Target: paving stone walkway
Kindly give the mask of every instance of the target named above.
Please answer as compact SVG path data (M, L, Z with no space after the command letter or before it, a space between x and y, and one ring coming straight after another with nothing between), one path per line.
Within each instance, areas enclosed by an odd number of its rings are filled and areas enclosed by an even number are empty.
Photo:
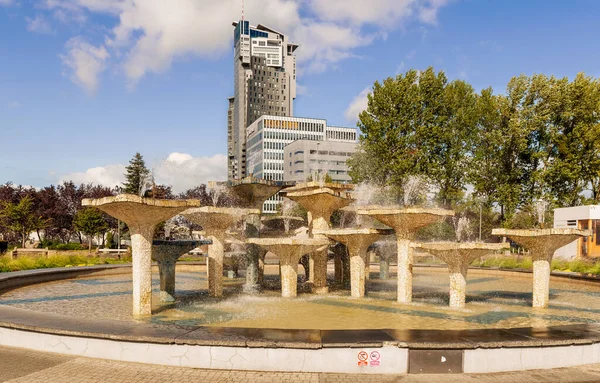
M0 347L0 382L87 383L97 382L108 383L125 382L129 383L140 382L246 382L250 383L259 382L277 383L282 382L329 382L333 383L358 382L362 383L377 382L400 382L404 383L423 382L443 383L448 382L482 382L486 383L507 382L513 383L546 382L600 382L600 364L579 367L541 371L533 371L479 375L474 374L452 375L355 375L312 373L282 373L206 370L160 366L100 360L31 351L17 348Z

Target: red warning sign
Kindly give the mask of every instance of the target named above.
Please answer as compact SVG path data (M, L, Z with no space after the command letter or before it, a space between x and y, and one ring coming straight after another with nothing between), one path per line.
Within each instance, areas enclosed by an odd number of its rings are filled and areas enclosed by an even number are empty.
M368 353L364 351L360 351L358 354L358 366L366 366L368 365L367 360L369 356L369 354Z
M375 351L374 351L370 353L371 363L370 361L370 366L379 366L380 364L380 360L379 362L380 357L381 357L379 352Z

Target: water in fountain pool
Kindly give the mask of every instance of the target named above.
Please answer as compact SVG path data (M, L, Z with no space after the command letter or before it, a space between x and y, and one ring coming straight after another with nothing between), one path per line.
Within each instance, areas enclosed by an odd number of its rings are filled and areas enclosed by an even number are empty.
M396 303L396 283L393 267L390 280L378 280L374 269L368 284L369 295L363 299L350 298L347 290L334 290L325 296L307 295L301 287L298 299L285 299L280 297L276 265L267 265L266 276L269 288L256 297L240 295L244 278L225 279L225 297L221 299L207 297L205 272L178 272L176 286L178 301L174 304L164 304L154 299L154 317L144 320L159 323L239 327L330 329L393 328L418 329L455 329L520 327L582 323L595 323L600 321L600 286L562 279L553 279L549 309L535 310L531 308L531 277L498 272L492 273L471 269L467 281L467 303L465 308L458 310L447 307L449 278L445 268L416 268L415 273L412 305ZM131 277L127 275L110 276L52 282L13 290L0 295L0 304L78 317L112 320L133 321L131 314ZM153 276L153 294L158 295L158 275ZM329 269L329 277L333 279L333 270Z

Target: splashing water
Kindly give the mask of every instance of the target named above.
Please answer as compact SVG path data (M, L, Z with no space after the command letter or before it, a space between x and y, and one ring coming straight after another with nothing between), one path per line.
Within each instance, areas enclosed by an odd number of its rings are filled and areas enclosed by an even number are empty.
M543 228L545 223L545 214L549 205L549 202L541 199L536 201L534 207L537 218L537 222L538 222L541 228Z
M355 206L367 206L373 204L375 199L376 194L378 191L377 187L368 183L361 183L355 188L353 197L355 198Z
M457 242L461 242L464 239L468 239L468 237L472 235L472 231L469 218L462 216L464 217L453 217L453 223L455 230L456 238Z
M254 169L259 160L261 155L259 151L255 151L248 156L247 163L248 163L247 170L247 175L252 176L254 171Z
M139 194L138 192L139 197L144 197L145 193L152 188L153 183L154 179L154 169L152 169L152 171L142 176L140 180L140 185Z
M286 235L289 232L290 228L290 223L293 212L296 208L298 204L295 202L285 197L281 205L281 214L283 218L283 222Z
M403 200L404 206L413 206L420 203L427 194L429 190L428 185L425 179L421 176L409 175L403 184Z
M214 207L217 207L218 204L221 199L226 197L229 193L229 190L225 184L221 183L214 183L210 188L211 199Z

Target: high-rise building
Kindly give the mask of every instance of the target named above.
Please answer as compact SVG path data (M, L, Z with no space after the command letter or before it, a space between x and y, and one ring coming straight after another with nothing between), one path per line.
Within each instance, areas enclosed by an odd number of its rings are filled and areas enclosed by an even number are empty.
M234 23L234 97L229 99L228 120L228 176L230 180L242 178L246 173L246 128L263 115L282 116L293 116L293 101L296 97L296 59L294 53L299 46L289 42L287 36L273 29L263 25L251 26L248 21L242 20Z

